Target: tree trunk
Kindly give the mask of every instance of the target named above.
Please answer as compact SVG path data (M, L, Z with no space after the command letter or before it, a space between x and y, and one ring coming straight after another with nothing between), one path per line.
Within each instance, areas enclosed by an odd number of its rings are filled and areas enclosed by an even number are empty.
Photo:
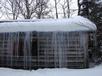
M54 0L55 2L55 7L56 15L56 19L58 19L58 11L57 6L57 2L58 1Z
M77 1L78 9L78 15L80 15L80 6L81 6L79 2L80 0Z
M65 0L67 1L67 15L69 19L70 16L70 11L69 0Z

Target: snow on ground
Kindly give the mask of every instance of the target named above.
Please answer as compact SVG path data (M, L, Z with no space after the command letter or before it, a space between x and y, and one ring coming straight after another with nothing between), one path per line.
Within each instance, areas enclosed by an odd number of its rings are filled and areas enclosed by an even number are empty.
M60 69L41 69L29 71L27 70L20 70L16 69L18 70L14 69L4 68L0 68L0 76L102 76L102 64L98 66L93 68L87 69L64 69L66 68Z

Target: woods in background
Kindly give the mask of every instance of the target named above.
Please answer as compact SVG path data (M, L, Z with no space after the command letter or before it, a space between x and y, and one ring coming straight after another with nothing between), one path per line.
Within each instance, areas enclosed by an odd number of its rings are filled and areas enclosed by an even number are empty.
M5 19L9 19L13 20L18 19L37 19L52 18L68 18L72 16L75 11L76 13L77 9L75 8L76 9L71 8L71 5L75 3L71 2L74 0L1 0L0 3L0 18L3 19L1 18Z

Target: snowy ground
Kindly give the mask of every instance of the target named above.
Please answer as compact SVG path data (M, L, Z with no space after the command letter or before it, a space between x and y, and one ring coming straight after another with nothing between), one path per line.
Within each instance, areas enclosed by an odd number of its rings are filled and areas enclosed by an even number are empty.
M60 69L41 69L29 71L25 70L17 70L5 68L0 68L0 76L102 76L102 64L98 66L93 68L87 69L64 69L66 68Z

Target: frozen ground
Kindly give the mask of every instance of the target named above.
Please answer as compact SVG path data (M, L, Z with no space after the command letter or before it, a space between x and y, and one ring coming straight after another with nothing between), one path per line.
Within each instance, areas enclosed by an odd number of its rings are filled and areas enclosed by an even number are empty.
M64 69L66 68L60 69L41 69L29 71L25 70L17 70L5 68L0 68L0 76L102 76L102 64L93 68L87 69Z

